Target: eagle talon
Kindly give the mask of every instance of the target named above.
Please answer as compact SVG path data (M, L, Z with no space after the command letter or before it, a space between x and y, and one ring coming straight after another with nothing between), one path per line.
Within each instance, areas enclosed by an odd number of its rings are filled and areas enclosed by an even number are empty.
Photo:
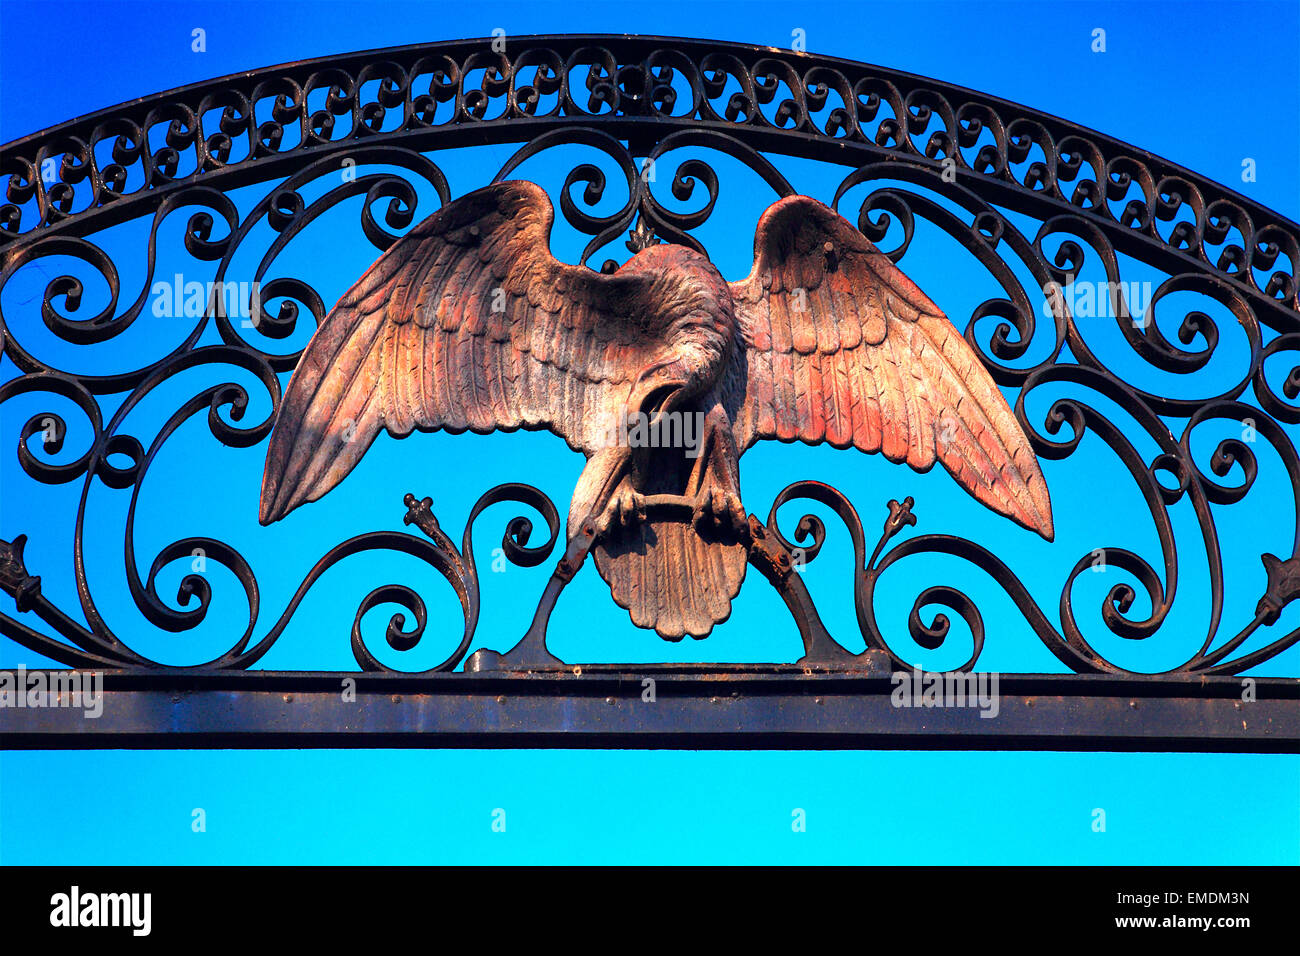
M697 531L709 526L715 526L717 518L713 511L712 491L706 488L697 499L692 518L693 524Z
M697 531L706 530L720 531L724 530L739 537L745 537L748 529L748 520L738 495L733 492L705 488L697 498L693 519L693 523Z
M612 496L605 510L596 523L599 534L606 534L616 529L631 529L646 520L646 501L644 496L633 490L622 490Z

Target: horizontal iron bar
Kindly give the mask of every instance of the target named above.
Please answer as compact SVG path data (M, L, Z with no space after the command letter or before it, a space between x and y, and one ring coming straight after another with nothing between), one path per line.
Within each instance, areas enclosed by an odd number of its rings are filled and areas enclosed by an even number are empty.
M890 676L780 665L616 665L598 665L546 672L450 673L427 675L277 672L211 673L105 672L102 715L94 719L71 707L0 707L0 747L7 749L383 748L388 747L464 748L1050 750L1300 752L1300 679L1256 679L1253 701L1243 701L1242 678L1115 677L1103 675L999 675L997 716L981 717L979 707L899 707L891 699L896 684ZM644 699L647 677L654 680L654 701ZM348 677L355 681L353 699L344 693Z

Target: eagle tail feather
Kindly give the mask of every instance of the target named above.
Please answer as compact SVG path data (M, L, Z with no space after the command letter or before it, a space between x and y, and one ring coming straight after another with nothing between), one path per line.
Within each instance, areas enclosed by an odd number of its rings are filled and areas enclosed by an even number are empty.
M697 639L707 636L716 624L726 621L744 578L747 565L746 546L721 531L698 530L693 523L678 516L662 517L651 515L632 526L613 529L600 540L594 551L597 568L610 587L614 601L628 611L635 626L653 629L666 640L678 641L688 634Z

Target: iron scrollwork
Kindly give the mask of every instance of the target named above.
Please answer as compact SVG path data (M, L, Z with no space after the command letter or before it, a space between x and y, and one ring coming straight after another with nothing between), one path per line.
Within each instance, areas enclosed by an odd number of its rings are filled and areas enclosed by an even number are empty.
M429 151L483 144L515 144L494 183L554 147L580 145L600 151L622 178L628 200L611 213L596 213L610 189L606 168L585 162L570 169L557 196L562 220L588 238L580 260L585 265L629 235L629 250L662 240L706 251L696 232L712 218L724 181L702 150L737 159L778 198L797 193L770 155L813 158L845 169L830 203L877 243L901 231L889 258L903 260L922 221L966 247L1004 292L974 308L963 335L998 385L1013 392L1015 416L1041 459L1068 460L1090 432L1110 447L1141 492L1159 542L1159 568L1131 550L1100 549L1143 590L1151 611L1140 621L1128 616L1138 596L1131 583L1111 587L1099 615L1111 634L1141 641L1158 633L1170 613L1180 574L1171 509L1189 503L1206 553L1210 606L1201 647L1171 672L1240 675L1300 642L1300 628L1234 657L1300 593L1300 527L1288 555L1262 554L1267 583L1252 620L1224 622L1224 567L1214 507L1241 502L1257 484L1260 441L1279 458L1291 491L1287 519L1300 499L1300 462L1287 428L1300 422L1300 304L1297 299L1300 226L1173 163L1053 117L960 88L863 64L737 45L654 38L541 37L515 40L506 54L482 40L402 48L282 66L213 81L93 114L6 145L0 153L7 202L0 209L0 295L18 272L69 255L99 276L110 295L96 316L80 316L83 282L67 274L48 279L38 309L45 328L60 341L92 349L121 337L148 305L162 227L173 211L190 210L181 241L188 256L214 265L217 282L239 273L255 280L258 345L216 296L175 347L139 367L86 373L44 361L25 344L33 309L6 305L0 319L4 355L17 371L0 384L0 404L28 393L59 395L84 417L82 454L55 464L70 429L60 413L40 411L19 429L18 460L25 474L44 484L82 483L72 558L83 623L49 601L24 561L24 538L0 544L0 587L14 599L18 616L0 614L0 633L62 664L99 667L158 667L112 631L92 597L83 541L92 487L130 491L124 545L127 582L135 606L157 629L185 634L203 622L213 597L206 577L187 574L171 608L157 592L160 571L197 549L232 572L250 606L247 626L198 669L247 670L257 665L279 638L312 584L332 565L363 550L395 550L425 563L452 584L465 619L460 641L433 671L460 667L473 641L480 603L471 531L485 507L511 501L541 514L549 534L539 546L526 516L508 521L501 544L506 559L526 567L546 562L561 539L555 503L531 485L507 484L486 492L472 509L459 547L441 531L427 500L409 497L407 517L423 534L377 530L339 543L318 559L274 624L260 632L257 576L237 548L213 537L183 537L162 548L142 574L133 544L136 510L145 476L167 439L197 415L223 446L250 449L267 439L297 350L266 350L327 313L320 293L302 278L262 280L301 230L348 198L363 196L360 226L368 244L383 252L415 221L421 190L450 202L447 178ZM859 513L842 493L818 482L798 482L779 493L766 520L749 519L748 561L776 586L798 621L808 663L899 667L907 658L876 622L876 582L890 567L921 553L955 555L988 574L1062 666L1077 673L1128 673L1090 644L1077 620L1071 595L1091 556L1081 556L1062 586L1057 615L1039 606L1011 568L988 547L939 532L899 538L916 521L911 500L894 501L873 551ZM827 633L790 558L815 559L827 534L821 518L803 515L791 540L779 530L777 510L803 498L828 508L843 522L854 548L854 601L866 653L852 656ZM1240 336L1241 367L1226 386L1168 394L1115 371L1090 345L1064 294L1088 267L1104 274L1112 315L1128 349L1151 373L1192 377L1215 361L1222 338ZM178 406L152 440L131 433L126 420L159 387L196 368L240 370L259 385L268 414L245 423L255 396L236 380L205 387ZM412 650L426 633L426 605L412 588L386 584L364 597L350 632L353 657L362 670L388 670L361 638L361 617L383 603L405 607L389 621L385 639L395 651ZM983 614L963 591L942 584L921 591L908 617L909 640L934 649L949 636L949 616L922 612L939 604L964 620L973 642L965 670L977 666L986 641ZM103 231L149 215L145 283L129 304ZM544 662L545 615L591 545L581 533L568 542L520 660ZM1124 291L1121 255L1165 275L1136 322ZM1200 309L1186 311L1172 341L1156 314L1186 294L1201 296L1236 319L1229 329ZM1041 420L1028 410L1059 385L1075 385L1118 407L1139 431L1127 432L1099 407L1075 396L1054 399ZM1249 423L1252 440L1220 439L1206 461L1193 452L1194 437L1222 422ZM245 215L226 193L246 186L263 190ZM682 212L652 186L646 168L672 172L660 178ZM342 161L385 170L336 179ZM58 639L21 622L29 612L47 623ZM1048 290L1049 321L1039 313L1039 290Z

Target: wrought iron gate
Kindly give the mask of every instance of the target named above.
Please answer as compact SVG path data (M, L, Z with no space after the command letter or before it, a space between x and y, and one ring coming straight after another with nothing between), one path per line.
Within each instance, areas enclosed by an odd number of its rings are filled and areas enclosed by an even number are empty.
M1283 554L1264 553L1254 616L1226 615L1220 510L1249 496L1261 466L1256 448L1270 447L1291 497L1253 502L1259 525L1295 521L1300 468L1292 438L1300 417L1300 318L1296 280L1300 227L1241 195L1160 158L1052 116L947 84L859 63L735 44L649 37L555 36L403 47L285 65L197 84L92 114L8 144L0 154L7 203L0 207L0 325L6 362L0 405L32 392L61 396L83 413L90 436L81 455L57 463L69 426L55 411L38 411L19 428L18 463L37 483L80 483L71 557L80 614L43 594L41 582L61 569L27 564L22 537L0 544L0 587L14 600L0 633L59 665L103 672L108 704L95 722L54 707L0 707L5 746L553 746L1300 749L1300 679L1244 676L1296 644L1300 630L1277 626L1300 591L1300 526ZM644 175L680 149L709 149L741 162L779 197L798 192L773 157L792 157L840 168L838 188L823 198L878 243L901 230L889 258L904 261L921 220L959 240L1003 290L957 324L1003 391L1042 460L1075 456L1085 432L1100 437L1132 475L1159 542L1159 568L1125 548L1090 548L1063 581L1056 610L1041 607L994 545L947 534L911 533L913 501L858 502L817 481L789 485L756 528L748 559L780 593L805 642L802 660L768 665L577 665L551 660L544 647L549 610L574 568L561 559L524 644L505 658L481 651L465 662L479 618L479 567L470 542L478 513L504 500L534 509L548 525L544 544L530 543L532 523L516 517L501 540L508 561L532 567L552 557L563 528L555 503L531 485L505 484L482 495L457 546L414 497L405 504L423 535L388 529L349 538L324 553L272 625L262 620L256 571L235 547L213 537L185 536L160 550L142 577L132 544L137 500L155 455L183 423L205 413L214 438L256 455L300 351L266 351L327 305L303 278L264 278L296 234L342 201L364 195L360 227L377 251L422 216L415 184L452 199L437 153L480 144L517 146L493 182L551 148L575 143L601 151L626 179L627 203L610 215L593 211L609 186L604 170L586 162L569 169L559 196L562 219L588 237L582 263L631 231L706 250L695 232L711 218L725 179L697 156L677 163L667 188L696 211L669 209ZM1004 675L1000 719L984 722L972 711L897 708L890 696L911 665L876 620L876 582L887 569L915 554L957 555L989 574L1068 674ZM359 672L269 672L257 669L316 580L342 558L381 548L422 559L452 583L465 616L461 641L437 667L411 675L380 661L362 639L361 617L382 603L405 606L386 629L392 649L413 648L425 634L425 603L403 584L375 588L354 615L350 644ZM185 575L173 608L156 588L161 570L196 553L227 568L243 588L251 614L223 652L197 665L165 666L143 654L98 611L84 545L90 489L101 486L127 494L125 578L134 606L153 627L183 635L204 621L213 593L203 574ZM122 370L82 372L150 307L157 239L170 212L192 208L182 238L188 256L214 265L216 282L252 279L253 336L220 296L209 296L185 341L158 359ZM1161 674L1135 673L1099 653L1075 618L1074 583L1099 560L1129 576L1108 591L1099 616L1111 635L1145 641L1159 634L1172 608L1181 564L1171 512L1189 504L1195 516L1209 606L1198 651ZM853 655L826 630L795 564L815 560L828 532L822 519L805 515L791 541L777 527L777 510L800 499L829 507L852 536L854 604L866 651ZM1096 354L1073 313L1071 291L1089 256L1097 256L1116 330L1153 377L1200 373L1231 336L1238 371L1209 388L1143 389ZM134 436L123 423L163 382L200 365L241 368L264 386L272 411L258 422L242 421L251 395L236 382L205 388L181 404L152 440ZM915 597L906 639L932 649L949 637L949 617L922 611L937 604L963 618L974 648L961 673L980 667L985 620L967 593L937 584ZM131 302L101 235L147 219L147 279ZM1082 387L1120 408L1141 435L1125 431L1101 408L1075 396L1054 400L1043 421L1026 411L1030 392L1062 383ZM76 258L103 278L110 300L95 316L81 316L82 281L41 268L58 256ZM1190 294L1234 317L1235 329L1188 308L1172 341L1153 316L1160 301ZM1142 319L1131 312L1122 275L1129 259L1162 274ZM47 330L86 358L55 365L27 342L38 312ZM30 268L48 276L40 301L5 304L4 287ZM354 175L309 202L306 186L349 165L403 169ZM1193 433L1216 421L1241 431L1194 455ZM248 187L260 193L245 215L229 194ZM870 191L854 210L840 201L860 186ZM1129 612L1139 596L1151 606L1142 620ZM5 510L40 521L10 497Z

